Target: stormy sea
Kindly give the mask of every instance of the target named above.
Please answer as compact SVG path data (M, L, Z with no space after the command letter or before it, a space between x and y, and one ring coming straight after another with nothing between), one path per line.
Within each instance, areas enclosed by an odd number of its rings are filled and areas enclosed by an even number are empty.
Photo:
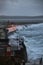
M21 25L17 26L17 31L12 33L13 34L9 35L9 38L13 38L17 36L17 35L20 36L24 37L24 43L26 47L28 58L28 62L30 59L31 62L38 62L39 61L38 58L39 60L42 56L43 59L43 23L39 23L41 24L34 24L28 25L30 24L26 25ZM38 61L36 61L36 60L37 60Z

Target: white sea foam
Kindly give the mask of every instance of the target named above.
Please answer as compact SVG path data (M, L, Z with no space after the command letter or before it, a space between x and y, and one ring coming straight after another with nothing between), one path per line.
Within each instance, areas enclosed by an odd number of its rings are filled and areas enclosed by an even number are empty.
M31 25L24 26L24 28L22 28L23 26L21 27L22 26L18 26L23 29L23 30L18 29L19 34L24 37L24 42L26 46L28 56L28 60L31 59L32 60L36 60L36 59L41 57L42 55L43 57L43 24L35 24ZM14 37L14 35L11 36Z

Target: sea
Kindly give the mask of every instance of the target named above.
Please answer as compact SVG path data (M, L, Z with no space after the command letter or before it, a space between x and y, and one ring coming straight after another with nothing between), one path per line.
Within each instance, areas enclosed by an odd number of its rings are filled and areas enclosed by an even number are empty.
M24 43L26 47L28 59L29 62L29 59L32 63L34 60L34 62L38 59L43 58L43 23L38 23L40 24L32 24L28 25L30 24L26 25L18 25L17 27L17 31L12 33L13 34L9 35L9 38L13 38L17 36L22 36L24 39Z

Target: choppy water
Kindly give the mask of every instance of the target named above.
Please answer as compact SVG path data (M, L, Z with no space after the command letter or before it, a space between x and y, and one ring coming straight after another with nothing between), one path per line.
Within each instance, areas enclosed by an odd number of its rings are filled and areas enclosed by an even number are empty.
M31 25L25 25L19 26L17 27L18 31L17 32L12 34L12 35L9 36L9 38L14 38L14 36L19 35L23 36L25 41L24 42L26 46L27 50L28 57L28 61L29 59L33 60L37 60L35 59L39 58L43 56L43 24L33 24Z

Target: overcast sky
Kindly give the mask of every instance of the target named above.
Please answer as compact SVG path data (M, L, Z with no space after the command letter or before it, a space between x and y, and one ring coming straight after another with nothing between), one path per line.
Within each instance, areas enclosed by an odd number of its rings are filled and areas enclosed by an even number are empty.
M12 16L32 16L43 15L43 0L0 0L0 15L6 15L9 16L7 15Z

